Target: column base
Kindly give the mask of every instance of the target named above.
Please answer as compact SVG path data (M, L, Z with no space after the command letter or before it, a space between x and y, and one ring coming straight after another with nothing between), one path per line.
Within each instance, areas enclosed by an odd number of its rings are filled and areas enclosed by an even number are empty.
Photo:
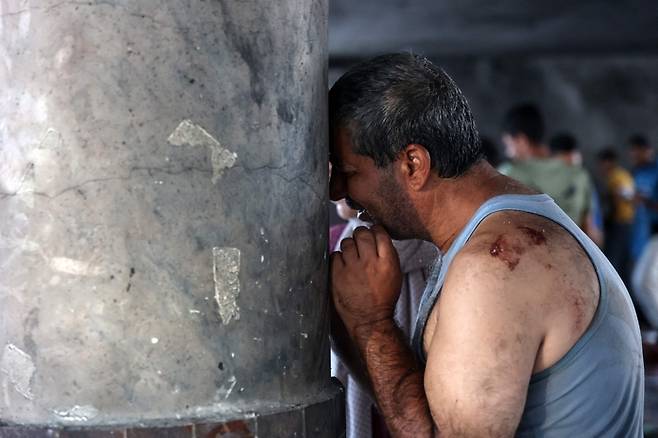
M345 438L345 402L343 389L337 385L334 390L321 400L298 406L283 411L267 413L253 413L227 421L221 420L206 419L174 425L160 426L155 425L143 426L68 426L0 425L0 438L7 438L291 438Z

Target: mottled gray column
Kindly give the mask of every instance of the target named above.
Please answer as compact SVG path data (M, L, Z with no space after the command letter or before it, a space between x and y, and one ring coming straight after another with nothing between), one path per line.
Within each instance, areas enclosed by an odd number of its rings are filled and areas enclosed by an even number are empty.
M290 409L335 397L328 375L326 268L326 201L327 169L326 108L327 9L326 0L95 0L85 1L1 0L0 11L0 420L4 423L66 425L144 424L212 418L229 418Z

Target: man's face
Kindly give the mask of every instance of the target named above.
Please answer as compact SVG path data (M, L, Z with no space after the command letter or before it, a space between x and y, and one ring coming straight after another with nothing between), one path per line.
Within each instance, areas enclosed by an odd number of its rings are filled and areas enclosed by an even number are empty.
M567 152L563 154L564 158L562 159L568 164L574 166L581 166L583 161L581 153L578 151L573 151L571 152Z
M505 132L502 136L502 140L505 150L505 154L508 159L513 161L516 160L524 160L530 157L528 140L526 136L522 134L513 135Z
M353 152L349 132L342 128L337 130L331 149L332 172L330 183L330 198L335 201L346 198L348 205L362 213L361 218L373 223L383 225L392 237L397 240L418 237L418 222L414 207L407 193L396 178L395 167L394 163L384 168L377 167L371 158Z
M636 145L632 145L630 149L630 155L631 161L634 166L640 166L651 163L653 159L653 149L649 147Z

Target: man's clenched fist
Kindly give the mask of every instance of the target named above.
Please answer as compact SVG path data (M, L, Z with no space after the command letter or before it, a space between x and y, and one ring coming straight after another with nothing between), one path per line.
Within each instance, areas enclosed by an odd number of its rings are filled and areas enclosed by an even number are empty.
M330 266L331 274L331 291L335 307L352 338L354 338L359 327L369 325L385 319L392 320L396 303L400 293L402 278L399 259L390 237L383 227L376 225L370 229L363 227L356 228L352 238L344 239L341 243L341 251L332 253Z

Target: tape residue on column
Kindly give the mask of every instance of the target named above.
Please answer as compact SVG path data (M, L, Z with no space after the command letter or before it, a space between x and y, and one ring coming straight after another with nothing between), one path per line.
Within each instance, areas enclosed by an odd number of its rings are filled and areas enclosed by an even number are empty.
M28 400L33 400L33 395L31 389L31 381L36 369L31 356L21 350L13 344L7 344L4 349L2 357L0 361L0 372L4 373L3 382L3 387L7 387L9 382L16 391Z
M50 268L56 271L79 276L99 276L104 274L104 270L101 268L96 266L92 266L89 262L62 257L55 257L50 260Z
M207 146L211 152L211 164L213 172L212 181L214 185L221 176L224 169L233 167L237 159L237 154L226 149L212 136L203 128L189 120L183 120L178 126L170 135L167 140L171 144L177 146L189 145L192 146Z
M215 300L218 306L219 314L223 324L227 325L233 320L239 320L239 307L237 302L237 298L240 292L239 274L240 268L240 250L236 248L224 247L213 247L213 274L215 290Z
M76 405L68 409L56 410L51 411L60 419L64 421L76 423L79 422L86 422L91 420L98 416L99 412L95 407L89 405L81 406Z

